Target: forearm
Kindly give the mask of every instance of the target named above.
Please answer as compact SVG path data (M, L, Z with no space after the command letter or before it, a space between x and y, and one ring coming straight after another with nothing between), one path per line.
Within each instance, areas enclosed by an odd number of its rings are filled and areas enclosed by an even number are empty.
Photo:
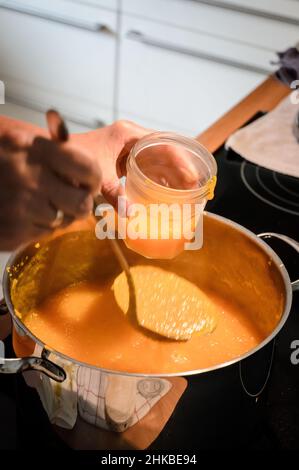
M7 117L8 116L0 115L0 136L12 130L20 130L39 136L49 137L49 134L47 130L34 124L19 120Z

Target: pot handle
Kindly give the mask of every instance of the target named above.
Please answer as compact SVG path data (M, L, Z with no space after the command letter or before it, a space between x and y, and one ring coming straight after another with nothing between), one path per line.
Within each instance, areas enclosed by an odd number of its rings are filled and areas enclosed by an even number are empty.
M50 378L57 382L63 382L66 378L66 374L63 369L47 359L42 357L36 357L28 357L12 359L0 358L0 373L7 374L13 374L33 370L37 371L46 375Z
M258 238L264 239L275 238L280 240L283 241L290 246L299 254L299 242L285 235L271 232L265 232L263 233L257 234ZM295 291L299 290L299 278L295 281L291 282L292 290Z
M30 370L35 370L39 372L43 373L49 377L57 382L63 382L66 378L66 374L64 370L59 366L55 364L45 357L45 354L42 353L42 357L35 357L33 356L21 358L13 358L9 359L1 356L1 350L0 352L0 373L7 374L11 374L23 372ZM3 298L0 302L0 316L10 313Z
M254 392L249 391L245 383L243 375L242 364L243 361L239 362L239 374L242 387L246 394L251 397L257 400L262 393L265 389L268 383L271 373L272 366L274 358L275 350L275 337L272 342L272 346L270 356L269 364L264 383L261 386L258 391ZM293 239L285 235L280 234L271 232L265 232L257 235L258 238L265 239L276 238L283 241L293 248L299 254L299 243ZM299 290L299 279L291 283L293 291Z

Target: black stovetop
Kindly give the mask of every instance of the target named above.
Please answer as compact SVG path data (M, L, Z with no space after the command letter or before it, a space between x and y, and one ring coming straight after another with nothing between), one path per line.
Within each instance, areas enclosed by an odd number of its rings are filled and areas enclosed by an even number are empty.
M243 376L247 390L253 394L261 389L265 381L274 347L273 361L270 378L265 389L258 399L248 396L242 388L239 373L239 363L228 368L188 379L189 385L167 426L152 447L157 448L168 448L227 449L236 448L273 450L284 449L299 449L299 366L291 363L290 356L293 350L289 347L294 340L299 340L299 292L295 292L291 312L286 324L273 342L254 355L242 362ZM255 233L272 232L280 233L299 240L299 179L276 173L246 162L232 151L222 147L215 154L218 166L218 179L214 199L207 205L207 210L226 217L239 223ZM294 249L277 240L273 239L270 244L283 261L292 280L299 279L299 258Z
M160 435L151 446L151 450L176 449L227 449L236 448L273 450L282 449L299 449L299 365L293 365L290 360L291 350L290 345L293 340L299 340L299 292L294 294L292 310L286 324L276 339L274 359L271 374L266 388L258 399L248 396L241 386L238 364L217 371L188 378L188 387L169 421ZM299 240L299 180L262 169L245 162L231 151L220 148L215 155L218 165L218 181L214 200L209 203L207 210L227 217L243 225L256 233L271 231L278 232ZM34 439L35 445L42 449L66 449L67 447L55 434L49 424L36 392L25 385L22 377L0 376L0 448L16 447L20 449L28 448ZM272 351L272 343L245 361L243 367L247 388L252 392L259 390L263 384L266 376ZM292 280L299 278L299 263L294 251L277 240L270 243L285 264ZM9 337L6 341L7 349L11 349Z

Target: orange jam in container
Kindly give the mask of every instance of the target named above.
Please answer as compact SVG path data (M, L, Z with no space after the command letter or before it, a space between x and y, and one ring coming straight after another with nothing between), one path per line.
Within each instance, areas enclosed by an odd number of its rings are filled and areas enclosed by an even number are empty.
M172 133L157 132L146 136L137 142L131 151L127 161L127 173L125 190L128 202L127 227L125 242L129 248L146 257L159 259L175 257L185 249L199 249L202 244L202 225L203 213L207 200L213 198L216 181L217 164L214 158L207 149L195 140Z

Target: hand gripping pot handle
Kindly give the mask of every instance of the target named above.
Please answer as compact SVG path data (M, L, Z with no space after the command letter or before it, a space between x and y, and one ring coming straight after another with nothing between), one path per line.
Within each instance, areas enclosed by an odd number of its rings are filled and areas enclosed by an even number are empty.
M43 373L49 377L57 382L62 382L66 379L66 374L64 370L46 358L46 351L43 352L41 357L35 357L33 356L21 358L6 358L3 343L0 343L0 365L0 373L7 374L11 374L23 372L30 370L35 370L39 372ZM6 305L4 300L0 300L0 316L8 314L8 309Z

